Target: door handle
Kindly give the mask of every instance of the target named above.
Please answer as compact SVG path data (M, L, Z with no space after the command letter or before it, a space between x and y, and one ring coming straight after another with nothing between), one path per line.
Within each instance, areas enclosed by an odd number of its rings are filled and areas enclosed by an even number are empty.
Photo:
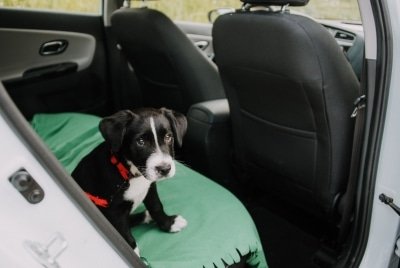
M210 42L203 40L199 40L201 41L196 41L195 43L195 47L196 45L199 49L204 50L208 47L209 43Z
M66 49L68 45L68 41L66 40L56 40L52 41L49 41L42 44L39 50L39 54L43 56L55 55L63 53Z

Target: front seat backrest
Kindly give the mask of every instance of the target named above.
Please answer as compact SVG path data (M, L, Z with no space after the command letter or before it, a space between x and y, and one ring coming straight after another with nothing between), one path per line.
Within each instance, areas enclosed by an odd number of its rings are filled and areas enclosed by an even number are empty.
M142 92L145 106L159 107L164 106L185 113L192 104L199 102L221 98L225 97L223 87L216 67L170 19L161 12L147 8L123 8L113 13L111 19L112 29L128 60L135 70Z
M315 21L304 16L290 14L286 11L273 11L269 5L305 5L309 0L281 0L269 1L243 0L247 9L220 16L214 24L213 33L214 52L230 106L234 138L235 154L242 168L254 181L263 191L276 195L319 215L325 215L332 212L337 199L346 187L352 143L353 122L351 118L353 103L359 93L359 82L338 44L325 28ZM248 9L256 4L265 6L252 11Z

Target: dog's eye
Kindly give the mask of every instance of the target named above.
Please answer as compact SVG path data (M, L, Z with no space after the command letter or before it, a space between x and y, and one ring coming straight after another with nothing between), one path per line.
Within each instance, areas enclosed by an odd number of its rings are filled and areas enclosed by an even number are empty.
M143 138L140 138L136 140L137 145L140 146L144 146L145 144L145 142Z
M171 134L170 135L169 133L165 135L164 139L165 143L169 143L168 144L172 142L173 138Z

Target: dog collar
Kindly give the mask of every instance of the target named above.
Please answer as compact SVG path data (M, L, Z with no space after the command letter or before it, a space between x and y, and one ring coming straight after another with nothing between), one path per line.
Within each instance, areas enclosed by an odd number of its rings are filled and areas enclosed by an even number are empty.
M129 184L128 180L133 177L132 173L125 167L123 163L119 161L117 157L113 154L112 153L110 160L113 165L115 165L124 181L124 182L116 186L118 188L117 192L122 189L126 189L129 185ZM85 192L86 196L97 206L107 208L112 201L114 196L113 194L108 200L104 198L97 196L91 194L87 192Z
M120 162L114 154L112 154L110 160L112 164L116 166L121 176L124 180L128 180L133 176L129 170L129 169L126 168L122 162Z
M87 192L85 192L86 195L95 205L106 208L109 206L109 203L107 199L102 198L98 196L95 196Z

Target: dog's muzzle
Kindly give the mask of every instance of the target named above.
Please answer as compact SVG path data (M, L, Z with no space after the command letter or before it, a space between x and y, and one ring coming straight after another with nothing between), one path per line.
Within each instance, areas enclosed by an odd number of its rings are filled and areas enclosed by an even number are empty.
M160 165L155 167L156 172L161 176L164 177L168 175L171 170L171 164L167 163L164 163Z
M150 180L157 180L167 178L169 178L175 175L175 164L172 157L170 155L158 152L151 154L150 156L146 162L146 178Z

